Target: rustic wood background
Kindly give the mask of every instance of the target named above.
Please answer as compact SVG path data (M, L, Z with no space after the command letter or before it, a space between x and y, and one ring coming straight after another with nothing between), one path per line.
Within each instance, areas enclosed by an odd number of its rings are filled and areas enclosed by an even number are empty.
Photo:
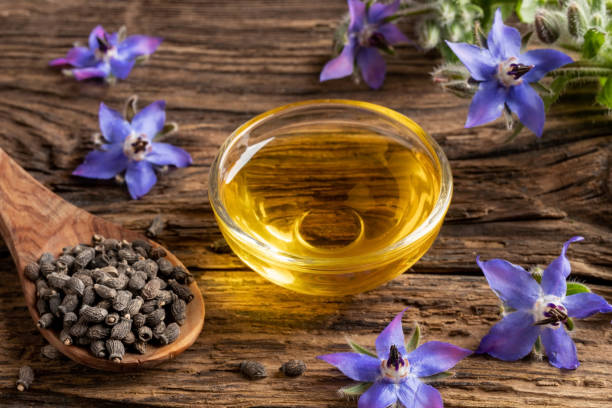
M419 322L426 340L438 339L472 349L498 318L498 302L475 264L476 253L486 258L502 257L522 265L545 265L558 255L562 243L572 235L583 234L587 240L572 245L569 252L574 278L592 285L593 290L612 301L611 121L578 89L551 112L541 141L525 131L511 144L502 143L507 136L502 122L474 129L463 128L469 102L444 93L431 82L429 73L440 60L409 48L400 50L398 59L389 60L387 81L381 91L371 91L346 79L319 84L318 73L328 58L333 29L346 7L344 0L118 1L78 1L74 0L0 1L0 145L34 176L70 202L107 219L142 232L157 214L162 214L168 224L159 241L176 253L196 276L206 299L206 322L199 340L185 353L158 368L131 374L106 374L66 361L47 361L38 356L43 342L28 315L8 250L0 245L0 406L85 406L354 407L356 402L340 400L334 391L351 382L334 368L315 359L316 355L347 350L345 336L369 345L396 312L409 305L404 322L406 329ZM274 286L247 269L233 254L213 254L207 246L220 236L207 199L207 173L218 147L234 128L252 116L279 105L298 100L329 97L359 99L387 105L414 118L445 147L455 174L455 196L444 227L432 249L420 262L395 281L363 295L338 299L306 297ZM509 364L482 356L471 357L456 366L456 377L436 383L448 407L609 407L612 403L612 333L609 314L579 321L573 335L582 365L577 371L565 372L531 359ZM91 134L98 131L97 113L100 100L119 110L127 97L136 92L144 103L165 98L168 118L183 126L172 142L193 154L194 166L168 173L145 199L131 202L124 188L69 175L92 147ZM147 65L135 69L128 80L112 87L76 82L47 67L48 60L62 56L74 41L85 41L90 30L99 22L112 31L126 23L130 32L163 36L165 41ZM257 359L265 364L272 376L250 383L235 371L242 359ZM303 377L288 380L275 373L282 362L292 358L304 359L309 369ZM13 385L20 365L31 364L38 375L30 391L19 394Z

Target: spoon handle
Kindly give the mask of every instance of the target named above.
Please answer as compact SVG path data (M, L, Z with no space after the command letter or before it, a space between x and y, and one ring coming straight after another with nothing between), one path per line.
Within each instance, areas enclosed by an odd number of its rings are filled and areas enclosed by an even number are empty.
M16 263L33 261L39 255L40 249L45 247L45 243L54 235L69 216L75 217L81 211L50 191L37 181L22 168L5 152L0 147L0 234L8 247Z

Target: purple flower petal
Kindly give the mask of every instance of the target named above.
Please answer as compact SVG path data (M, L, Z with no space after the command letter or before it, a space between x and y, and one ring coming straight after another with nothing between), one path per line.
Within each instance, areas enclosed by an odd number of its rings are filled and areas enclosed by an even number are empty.
M377 89L381 87L385 78L386 68L386 64L384 59L375 48L360 48L357 57L357 63L361 71L364 81L373 89Z
M569 276L571 271L571 267L566 255L567 250L570 244L574 242L582 241L584 238L580 236L575 236L566 241L563 246L560 256L551 262L544 272L545 274L548 269L560 271L559 272L565 279Z
M573 62L572 58L560 51L552 49L539 49L529 51L523 54L519 58L520 62L526 65L533 65L534 67L522 77L525 82L536 82L549 72L560 67Z
M345 45L342 51L338 56L326 63L320 75L320 81L323 82L331 79L335 79L347 76L353 74L355 55L356 43L352 41Z
M382 34L387 42L392 45L395 45L401 43L411 43L412 41L406 36L404 34L396 25L390 23L380 26L375 32Z
M400 0L396 0L388 4L379 3L375 3L370 6L368 12L367 18L369 23L377 23L386 18L390 17L398 11L400 4Z
M92 51L85 47L75 47L69 50L65 58L55 59L48 64L52 66L71 65L77 67L81 67L93 65L95 64L95 59L94 55Z
M348 4L350 19L350 23L348 29L349 32L355 32L360 31L363 26L365 19L365 13L366 7L365 3L359 0L347 0Z
M120 58L111 58L110 62L111 70L112 74L118 78L123 80L127 78L133 67L135 63L135 60L124 59Z
M612 306L602 297L596 294L587 292L567 296L563 301L563 305L567 308L568 316L578 318L585 318L597 313L608 313L612 312Z
M157 181L157 178L151 164L145 161L140 161L136 162L131 162L128 166L125 176L125 180L130 194L133 199L138 199L145 195L150 191Z
M117 46L118 53L121 59L130 60L134 59L139 56L148 55L153 54L159 46L163 40L162 38L142 35L133 35L128 37Z
M319 356L317 358L326 362L336 367L344 374L348 377L356 381L362 381L371 382L375 381L380 374L380 367L381 361L368 355L363 354L346 352L347 353L338 353Z
M486 81L479 84L479 89L473 98L470 106L468 115L465 126L467 128L478 126L492 121L498 118L502 113L507 93L506 88L500 85L497 80Z
M128 122L116 111L107 107L104 103L101 103L99 110L99 123L102 134L106 140L112 143L120 143L124 141L127 136L131 133L131 128Z
M108 179L112 178L117 174L125 170L128 164L128 158L124 155L121 144L113 145L107 146L109 150L105 151L95 150L87 154L83 163L74 170L73 175L83 177L97 179Z
M358 408L386 408L393 404L397 401L397 395L395 389L395 384L383 382L375 382L359 399L358 404Z
M406 354L404 335L402 325L402 319L404 312L408 309L405 309L398 314L397 314L389 324L380 334L377 338L375 343L378 357L383 360L388 358L391 346L395 345L402 356Z
M88 41L89 48L92 52L93 51L99 48L99 44L97 38L101 38L104 39L106 35L106 33L104 29L101 25L97 25L91 32L89 36Z
M531 351L532 347L536 340L540 331L539 327L534 325L534 318L530 311L516 311L504 317L501 321L494 325L486 336L482 340L476 353L487 353L496 358L506 361L515 361L525 356Z
M504 25L502 18L501 10L498 8L495 13L494 22L487 40L487 44L492 56L499 60L505 60L509 58L518 56L520 52L521 42L521 37L519 31L512 27Z
M447 370L455 366L458 362L472 353L472 351L447 343L436 341L429 341L408 354L407 358L410 363L411 373L419 377L427 377Z
M478 256L477 263L483 272L491 288L503 302L516 309L531 309L538 298L540 294L540 287L530 274L521 267L500 259L495 259L485 262L481 262Z
M414 397L414 405L405 405L417 408L443 408L443 403L442 398L438 390L428 384L420 383L417 388Z
M118 32L113 32L115 33L108 33L107 32L106 39L110 45L115 46L117 46L118 38Z
M108 68L103 64L101 64L96 67L77 68L70 70L76 79L80 81L93 78L104 78L108 76L109 72Z
M397 395L399 400L404 407L408 407L413 408L415 401L415 393L418 389L420 382L414 378L408 378L406 381L400 384L397 390Z
M162 129L165 122L165 101L160 100L154 102L146 107L135 115L131 123L131 127L138 135L142 134L146 135L149 140L152 140Z
M478 81L488 81L492 79L497 70L496 62L492 58L490 53L487 49L483 49L474 45L465 43L457 43L446 41L446 43L468 70L473 78Z
M530 86L523 82L522 84L510 87L506 101L508 106L512 112L516 113L522 123L532 131L537 137L541 137L545 120L545 114L543 101L536 91Z
M191 156L184 150L178 147L164 143L152 143L152 151L144 157L146 161L158 165L173 165L180 168L189 166L192 162Z
M542 331L541 339L550 363L557 368L566 369L576 369L580 364L577 357L576 347L569 335L562 326L558 329L546 328Z

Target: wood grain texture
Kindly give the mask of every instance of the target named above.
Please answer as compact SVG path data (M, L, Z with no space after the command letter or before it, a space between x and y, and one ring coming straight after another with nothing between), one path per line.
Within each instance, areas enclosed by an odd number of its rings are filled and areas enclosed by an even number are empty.
M372 344L377 334L398 311L409 305L405 327L416 321L423 326L425 340L441 340L472 348L499 317L496 299L475 264L475 256L505 258L522 266L545 265L558 255L563 241L576 234L585 235L585 242L573 244L569 252L574 276L611 301L612 297L612 173L610 165L612 138L610 118L578 88L550 111L542 140L526 132L504 145L507 134L501 121L471 130L463 128L469 102L444 93L431 83L429 73L440 60L409 48L399 50L397 59L388 59L388 75L382 90L374 92L347 79L318 84L318 73L328 57L334 25L347 8L344 1L253 0L207 1L185 0L170 2L138 0L127 2L60 0L17 2L0 0L0 146L45 185L78 207L137 231L144 231L156 214L163 214L168 226L158 240L172 250L195 275L207 301L207 323L195 345L173 361L142 373L109 375L69 362L49 362L37 356L43 340L30 321L8 250L0 248L0 358L0 406L94 406L351 407L357 404L340 400L334 390L351 382L335 369L314 358L320 354L347 350L345 335L365 344ZM421 125L444 147L454 172L455 192L446 222L436 243L424 258L398 279L370 293L342 299L307 298L276 287L246 269L234 255L212 253L207 246L220 236L207 199L207 173L217 149L231 131L256 114L285 103L312 98L352 98L378 103L405 113ZM612 338L609 315L578 321L574 336L582 366L574 372L563 372L533 359L509 364L481 356L467 358L456 367L456 377L437 383L447 407L607 407L611 406ZM143 104L159 99L167 100L167 118L181 124L180 133L169 141L191 152L195 165L164 175L150 194L140 201L130 201L126 190L110 182L81 179L69 175L93 146L91 134L98 131L97 112L100 100L119 110L128 96L137 92ZM127 80L110 89L93 83L76 83L46 66L49 60L62 56L74 41L84 41L96 23L113 30L126 23L130 32L163 36L165 41L146 65L136 68ZM292 358L302 358L309 367L305 376L289 380L276 375L258 382L247 382L235 370L241 359L260 359L273 374L282 362ZM32 364L38 377L28 393L19 393L13 388L19 365Z
M73 206L41 185L18 165L0 148L0 233L11 252L27 306L33 321L37 322L40 317L36 307L36 284L25 277L24 268L28 263L37 261L43 253L47 252L58 256L61 252L63 247L80 243L89 243L94 234L125 240L147 239L141 234L121 227ZM194 281L189 287L194 297L187 307L187 317L176 340L170 344L160 347L148 347L146 353L140 355L129 353L118 363L94 357L87 348L63 345L56 330L39 329L47 341L71 359L84 365L102 370L117 371L126 371L154 366L178 355L194 343L202 330L205 314L203 298L197 285ZM173 254L166 250L168 260L175 266L185 267ZM154 246L160 245L148 240Z

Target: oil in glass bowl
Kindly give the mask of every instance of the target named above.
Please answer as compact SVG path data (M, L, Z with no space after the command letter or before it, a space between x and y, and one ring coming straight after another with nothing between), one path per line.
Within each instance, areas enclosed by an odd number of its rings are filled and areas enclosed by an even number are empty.
M302 293L333 295L361 292L392 279L417 260L431 245L439 226L423 236L418 244L408 248L402 245L405 238L415 232L430 216L439 200L442 182L442 173L435 155L417 138L405 138L374 120L353 122L317 109L305 116L300 115L292 121L281 121L280 126L265 126L251 131L241 142L229 149L233 156L219 175L218 190L219 201L227 215L248 240L242 240L220 221L220 226L230 246L254 270L276 283Z

